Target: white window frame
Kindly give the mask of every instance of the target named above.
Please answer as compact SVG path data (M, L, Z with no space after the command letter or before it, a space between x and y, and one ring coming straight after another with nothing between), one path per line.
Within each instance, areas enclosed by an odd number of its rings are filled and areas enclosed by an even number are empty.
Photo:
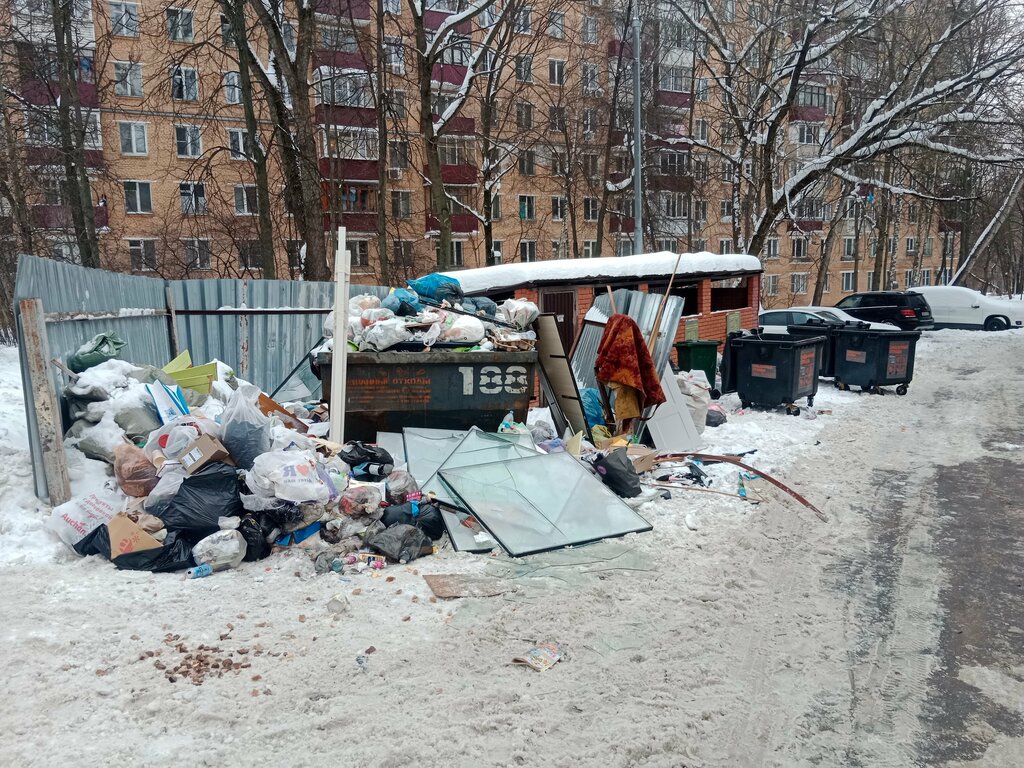
M520 54L515 57L515 74L517 82L533 83L533 54Z
M585 15L582 21L582 38L584 43L590 44L594 44L598 42L598 22L597 17L593 16Z
M148 124L143 122L127 121L118 121L119 147L123 156L148 156ZM125 131L128 128L131 147L131 151L125 151L124 147ZM139 150L139 138L141 134L141 146L143 147Z
M114 91L116 96L127 98L144 98L144 90L142 72L142 63L130 61L114 61L115 82Z
M533 10L531 6L526 6L517 11L514 21L514 31L518 34L531 34L532 30L532 16Z
M531 263L537 261L537 240L521 240L519 245L520 257L520 263Z
M779 275L775 274L770 275L764 274L762 281L762 290L764 295L769 296L776 296L779 292Z
M776 260L780 258L780 241L778 237L770 237L766 239L765 252L764 258L767 260Z
M176 64L171 67L171 93L172 101L178 101L192 103L199 101L199 74L197 68L180 64ZM175 96L179 83L181 96Z
M585 197L583 201L584 219L585 222L596 222L598 219L600 204L598 198L589 197Z
M255 209L258 205L257 188L256 184L237 184L233 186L234 206L234 211L236 216L255 216L259 212ZM252 190L252 197L249 196L248 190ZM240 209L239 205L240 200L243 204ZM250 201L254 204L250 208Z
M407 220L412 218L412 193L408 190L390 190L391 204L391 216L397 220Z
M584 240L581 253L583 258L593 258L596 256L597 242L596 240Z
M159 267L156 251L156 239L152 238L131 238L127 240L128 246L130 267L133 272L155 272ZM133 251L136 247L136 242L141 252L137 267L132 258ZM151 256L151 262L147 264L147 256Z
M208 199L206 195L205 182L187 181L183 181L179 183L179 197L181 212L182 216L193 216L206 215L208 212ZM196 194L197 187L202 189L202 195L198 196ZM188 187L187 193L188 197L186 203L186 192L185 187Z
M518 197L518 211L520 220L525 221L532 221L536 220L536 195L530 195L520 194Z
M199 158L202 154L202 134L201 127L197 125L192 125L174 124L174 131L176 155L179 158ZM185 152L181 152L182 146L182 133L184 136Z
M210 271L212 268L212 252L210 240L207 238L182 238L183 255L185 264L191 269L201 271Z
M806 294L808 290L808 282L809 273L806 272L790 273L790 293L794 296Z
M808 238L796 236L791 238L791 260L795 262L804 262L809 259L808 242Z
M141 33L139 18L139 4L132 2L109 2L108 7L112 37L138 38Z
M122 183L122 189L124 194L126 215L149 215L153 213L152 198L152 182L145 180L124 180ZM142 210L143 197L142 192L143 187L139 185L145 185L149 202L148 206L148 210ZM135 185L134 190L134 206L129 205L128 188L129 184ZM130 210L131 206L139 210Z
M549 11L547 17L547 28L546 32L549 37L560 40L565 38L565 27L566 13L555 11Z
M855 272L851 270L840 271L841 283L841 293L852 293L854 289L854 278Z
M548 58L549 70L549 84L553 85L562 86L565 84L565 69L566 61L562 59Z
M229 105L238 105L242 103L242 91L239 71L228 71L223 73L222 82L225 95L225 103Z
M168 38L171 42L192 43L194 39L194 10L171 6L165 9L166 29Z

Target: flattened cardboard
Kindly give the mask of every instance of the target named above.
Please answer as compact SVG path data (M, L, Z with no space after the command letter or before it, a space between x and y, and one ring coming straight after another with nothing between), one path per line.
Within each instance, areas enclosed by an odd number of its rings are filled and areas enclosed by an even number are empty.
M220 441L209 435L202 435L192 442L183 454L179 457L180 463L187 475L191 476L211 462L218 461L234 465L229 453Z
M261 393L257 401L257 405L261 412L267 416L276 415L285 426L302 434L306 433L308 428L306 424L285 409L279 404L268 396Z
M162 544L125 515L118 514L107 523L111 548L110 558L112 560L121 555L160 548Z

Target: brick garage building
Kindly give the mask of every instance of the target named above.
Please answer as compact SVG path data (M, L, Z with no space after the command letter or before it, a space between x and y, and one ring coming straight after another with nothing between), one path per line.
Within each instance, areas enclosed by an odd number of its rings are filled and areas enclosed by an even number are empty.
M740 328L749 328L757 325L762 268L757 258L745 255L683 254L661 252L634 256L506 264L448 273L458 279L468 295L487 296L497 301L512 297L527 299L536 303L542 312L556 314L565 347L570 349L596 294L610 289L626 288L652 293L664 293L675 269L671 293L684 299L683 315L675 340L684 339L686 320L697 320L701 339L724 340L730 315L738 315Z

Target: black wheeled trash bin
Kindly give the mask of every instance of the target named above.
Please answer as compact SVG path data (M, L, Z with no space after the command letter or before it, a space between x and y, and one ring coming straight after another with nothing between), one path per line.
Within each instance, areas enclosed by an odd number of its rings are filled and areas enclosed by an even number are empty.
M799 325L787 325L788 334L800 339L819 337L825 337L825 342L822 347L821 366L817 376L830 378L834 376L834 330L839 326L826 324L823 320Z
M797 416L801 410L794 404L797 399L806 397L807 405L811 406L818 387L818 375L822 351L827 339L822 335L801 340L782 334L753 334L745 336L731 336L729 340L732 348L730 363L734 368L736 391L744 408L753 405L767 407L785 405L787 412Z
M836 329L835 338L834 382L837 388L848 389L852 386L860 386L863 390L880 393L879 387L895 385L897 395L905 395L913 376L917 341L920 337L919 331L857 329L849 327Z

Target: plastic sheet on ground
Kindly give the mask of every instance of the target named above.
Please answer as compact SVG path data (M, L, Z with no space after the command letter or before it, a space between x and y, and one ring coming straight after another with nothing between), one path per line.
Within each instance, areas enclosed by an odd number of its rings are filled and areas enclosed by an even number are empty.
M620 499L576 459L566 453L556 453L468 467L440 470L439 475L448 487L511 555L520 556L637 532L649 531L653 527Z

